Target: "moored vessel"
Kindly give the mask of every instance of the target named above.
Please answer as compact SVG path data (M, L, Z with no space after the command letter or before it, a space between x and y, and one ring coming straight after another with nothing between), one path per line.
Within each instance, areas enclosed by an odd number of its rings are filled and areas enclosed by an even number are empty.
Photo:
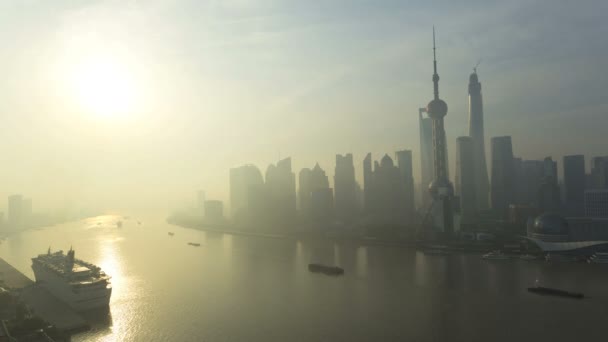
M47 290L54 296L64 302L77 311L84 311L108 307L112 290L110 278L101 268L93 264L75 258L75 252L71 247L66 255L61 251L51 253L50 247L46 254L41 254L32 259L32 267L37 284Z

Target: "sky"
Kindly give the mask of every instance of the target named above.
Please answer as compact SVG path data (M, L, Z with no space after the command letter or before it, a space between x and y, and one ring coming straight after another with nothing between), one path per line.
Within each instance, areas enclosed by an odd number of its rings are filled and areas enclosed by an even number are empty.
M268 164L291 155L295 172L319 162L332 180L336 153L353 153L358 177L362 174L362 161L368 151L377 159L401 149L413 150L415 178L419 178L418 107L425 107L432 97L432 25L436 26L440 95L449 105L446 123L450 165L453 169L455 137L468 134L467 85L472 68L481 60L478 71L484 97L486 148L489 158L490 136L512 135L514 154L527 160L551 156L560 162L564 154L585 154L588 162L591 156L608 154L608 95L608 30L606 1L388 1L332 0L317 2L283 0L176 1L162 0L136 1L0 0L0 123L0 199L17 192L33 198L35 210L80 204L106 209L133 207L156 209L177 207L194 201L196 190L205 189L209 198L228 200L228 168L253 163L264 172Z

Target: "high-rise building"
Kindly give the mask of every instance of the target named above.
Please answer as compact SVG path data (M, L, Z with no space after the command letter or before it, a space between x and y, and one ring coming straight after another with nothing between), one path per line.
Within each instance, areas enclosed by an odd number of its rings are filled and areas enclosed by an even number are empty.
M584 212L584 196L586 179L584 155L571 155L567 156L564 156L563 162L564 174L565 202L568 215L573 216L583 216Z
M481 92L481 85L475 68L474 72L470 75L468 91L469 91L469 136L473 139L474 151L475 175L476 203L478 209L483 210L488 209L489 205L489 183L486 160L485 151L484 119L482 95Z
M285 158L277 162L276 166L272 164L267 168L265 182L273 209L273 219L277 222L292 222L296 215L296 188L295 175L292 171L291 164L291 158Z
M364 209L367 214L371 213L372 199L372 158L371 153L368 153L365 158L363 162L363 175L364 197Z
M18 194L14 195L8 196L8 224L12 229L17 228L22 226L23 222L23 196Z
M585 198L585 216L592 218L608 218L608 189L596 189L592 190L586 190L584 194Z
M197 209L203 213L204 215L204 209L206 197L206 194L204 190L199 190L197 193Z
M491 138L492 169L491 188L491 207L500 217L507 217L509 205L513 203L514 197L514 186L515 184L513 162L514 158L513 156L511 136L502 136Z
M426 113L426 108L419 108L420 147L421 177L420 191L421 195L421 203L423 208L428 207L431 200L428 188L433 179L434 168L433 153L432 119L429 117L424 117L422 113Z
M223 214L223 203L218 200L206 200L204 203L205 220L210 223L222 223L224 219Z
M415 211L415 192L413 174L413 170L412 151L409 150L396 151L397 166L399 169L401 175L401 179L403 183L403 208L405 217L409 222L412 219Z
M406 184L402 172L398 167L394 165L393 159L386 155L384 155L380 162L376 161L371 176L371 180L368 184L368 189L370 200L368 204L368 214L373 223L378 224L404 224L411 214L406 206Z
M538 193L539 198L538 203L538 207L541 212L557 212L561 210L561 196L560 189L557 182L557 163L550 157L546 157L543 162L543 180Z
M432 209L433 227L436 230L449 236L455 231L454 221L454 202L453 186L449 180L447 158L447 152L446 139L444 125L444 118L447 114L448 108L447 104L439 98L439 76L437 72L437 67L435 43L435 32L433 28L433 47L434 59L433 63L434 71L433 77L434 91L434 99L427 106L427 112L432 121L433 150L434 164L434 177L429 189L433 203Z
M352 153L344 155L336 155L336 163L334 181L335 211L337 217L344 221L349 221L355 218L358 212L357 189L357 184L355 178L355 173Z
M255 187L259 189L264 183L260 170L255 165L245 165L240 167L230 169L230 202L232 217L235 218L245 218L249 213L250 205L258 200L250 194L252 188Z
M327 178L325 171L321 169L318 162L312 170L307 168L301 170L299 177L299 194L300 210L303 217L317 219L330 217L333 209L333 194L332 190L329 186L328 176Z
M595 157L592 159L590 179L589 189L604 189L608 188L608 156L604 156L600 157Z
M521 158L513 158L513 165L515 183L514 186L513 202L519 205L538 207L538 192L543 181L544 177L544 165L543 161L537 160L521 160Z
M460 204L462 219L464 221L469 221L474 217L478 210L478 206L476 200L477 192L476 183L477 179L476 174L475 151L475 143L474 139L468 136L462 136L457 138L456 153L456 160L455 191L456 195L460 197Z

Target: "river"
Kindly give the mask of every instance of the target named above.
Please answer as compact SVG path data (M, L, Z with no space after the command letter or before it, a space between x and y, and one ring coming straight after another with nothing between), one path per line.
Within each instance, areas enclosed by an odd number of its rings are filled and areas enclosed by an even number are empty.
M165 222L164 217L123 216L107 215L55 226L26 231L8 236L0 245L0 257L33 279L30 257L51 250L75 248L76 257L96 264L112 276L113 291L109 318L92 322L93 329L73 336L73 341L508 341L543 341L604 340L608 334L608 265L565 263L550 264L543 261L485 261L476 254L457 254L446 256L429 256L410 248L360 245L354 242L340 242L253 237L205 232L173 226ZM588 297L582 300L541 296L528 293L526 288L537 284L582 292ZM341 265L345 270L345 276L334 277L310 273L306 267L311 262ZM188 242L201 243L200 247L189 246ZM116 226L118 220L124 221L121 229Z

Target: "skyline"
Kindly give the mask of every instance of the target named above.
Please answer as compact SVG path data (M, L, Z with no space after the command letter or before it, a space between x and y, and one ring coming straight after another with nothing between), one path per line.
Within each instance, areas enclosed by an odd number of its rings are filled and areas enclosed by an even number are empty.
M180 10L161 0L142 5L105 2L85 6L46 4L28 12L27 4L4 4L0 38L7 42L0 57L6 79L0 97L0 108L7 121L0 129L4 142L0 148L4 168L0 173L5 182L1 196L25 192L44 207L64 196L67 201L93 201L104 205L163 195L162 202L190 198L192 189L204 188L210 198L228 199L228 169L252 162L262 168L282 157L292 156L295 170L318 163L332 176L335 154L354 153L356 179L362 184L362 160L369 151L376 157L404 149L413 150L415 183L420 179L417 109L429 100L430 23L421 20L432 10L423 4L372 6L357 3L351 6L328 5L327 11L311 11L306 4L278 4L274 2L227 7L228 2L188 3L189 11ZM467 82L473 66L481 58L478 74L483 85L486 147L493 136L512 135L514 156L538 160L550 155L561 164L563 154L585 154L587 172L591 157L606 154L601 128L608 125L608 102L602 98L608 76L598 67L608 54L603 50L606 26L600 17L602 2L594 6L568 5L480 4L471 14L446 3L438 14L438 57L442 62L442 98L451 105L446 122L450 175L454 175L456 136L467 135ZM59 95L50 61L70 61L80 44L88 45L88 51L98 52L100 45L113 47L110 54L124 62L146 87L139 90L148 101L141 112L109 121L71 107L73 100ZM154 34L138 35L151 24L160 29ZM199 14L211 22L198 25ZM565 134L573 131L586 133L580 136ZM538 134L539 126L550 134Z

